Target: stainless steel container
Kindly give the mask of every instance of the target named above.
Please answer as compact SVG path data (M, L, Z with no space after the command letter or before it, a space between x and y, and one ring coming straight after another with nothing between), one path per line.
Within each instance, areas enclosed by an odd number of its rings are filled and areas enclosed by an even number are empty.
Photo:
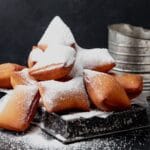
M136 55L141 56L150 56L150 47L131 47L119 46L115 44L112 44L110 41L108 45L109 46L109 50L113 53L115 53L121 55L121 54L123 55L134 56L138 56Z
M141 65L139 64L146 65L150 65L150 56L137 56L122 54L115 53L111 51L110 52L111 56L115 59L117 63L132 64L139 65L137 64Z
M127 62L125 63L118 62L116 61L117 62L115 68L113 69L120 71L128 72L133 73L149 73L150 71L150 65L149 64L147 65L139 64L141 65L137 64L128 64Z
M143 89L146 91L150 91L150 30L144 29L140 27L130 26L132 25L126 24L114 24L110 26L109 27L109 38L108 45L109 51L112 56L116 61L116 65L114 69L112 70L116 73L121 73L125 72L128 73L139 74L143 76L144 84L144 85Z
M130 26L132 25L126 24L114 24L110 26L109 27L109 43L116 44L117 46L130 47L150 47L150 30L144 29L140 27Z

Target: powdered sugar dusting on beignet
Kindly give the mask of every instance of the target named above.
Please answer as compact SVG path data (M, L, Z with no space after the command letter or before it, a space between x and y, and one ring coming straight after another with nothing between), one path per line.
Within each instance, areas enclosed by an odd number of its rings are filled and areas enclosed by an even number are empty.
M39 62L43 54L43 51L37 47L33 49L32 49L29 55L28 60L28 66L31 67L35 64L33 63L35 63Z
M106 73L100 72L99 72L87 69L84 69L83 72L84 76L89 76L87 77L92 78L98 75L102 75Z
M49 65L63 64L66 68L67 67L73 64L75 60L75 57L76 53L74 49L70 47L66 46L59 45L55 45L55 46L48 47L43 54L40 59L41 60L37 62L32 68L33 69L38 69L46 66Z
M31 120L33 111L38 105L38 99L35 99L35 95L36 96L38 91L38 87L34 86L33 86L20 85L16 86L14 90L12 90L5 96L2 99L0 110L0 127L17 131L21 131L25 130L28 126Z
M57 112L62 111L75 109L84 110L89 110L89 103L87 94L83 83L83 79L82 77L78 77L66 82L61 82L52 80L41 82L39 84L41 97L45 107L46 107L47 111L52 112Z
M54 17L48 26L46 30L38 43L38 45L54 45L59 44L63 45L70 46L75 43L75 40L73 35L70 29L63 21L59 16L55 16L57 17Z
M11 78L11 83L14 88L16 85L36 85L37 83L36 79L35 81L33 77L29 75L29 69L26 68L21 71L19 71L12 73Z
M83 74L83 69L95 69L99 67L107 67L105 66L110 65L109 69L107 70L112 69L113 65L114 67L115 62L114 60L109 53L107 49L101 48L103 49L98 48L90 49L84 49L78 46L77 47L77 55L76 59L75 64L70 74L70 76L74 77L75 76L82 76Z

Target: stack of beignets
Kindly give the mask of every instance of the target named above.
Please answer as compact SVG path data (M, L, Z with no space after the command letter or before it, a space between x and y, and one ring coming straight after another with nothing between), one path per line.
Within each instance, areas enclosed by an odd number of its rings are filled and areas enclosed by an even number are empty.
M39 101L41 101L47 112L52 113L52 112L59 113L77 110L80 111L89 111L93 105L96 108L102 111L119 111L131 108L131 103L130 98L134 98L139 95L142 91L143 84L142 77L136 75L126 74L121 75L111 74L107 73L115 66L115 60L110 55L107 49L102 49L98 48L92 49L83 49L77 44L69 27L57 16L52 20L41 39L37 44L37 46L33 46L28 58L28 67L9 63L0 65L0 88L15 88L11 90L4 96L0 100L0 128L17 131L25 131L29 126L39 105Z

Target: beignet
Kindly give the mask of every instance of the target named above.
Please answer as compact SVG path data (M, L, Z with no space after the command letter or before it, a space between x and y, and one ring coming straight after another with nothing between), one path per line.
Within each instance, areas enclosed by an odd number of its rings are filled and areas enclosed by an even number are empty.
M143 87L143 80L142 76L133 74L129 74L127 73L125 74L121 74L119 75L115 74L113 75L115 78L125 90L127 94L131 99L136 97L139 96L142 91Z
M16 71L11 74L11 81L12 87L14 87L18 85L36 85L37 83L37 82L33 77L29 75L29 69L26 68L20 71Z
M43 53L42 49L39 48L35 46L33 46L28 58L28 67L30 68L34 65L39 61L40 61L41 57L42 57Z
M39 83L39 89L42 100L45 107L48 112L62 112L70 110L75 110L88 111L90 110L89 105L88 97L83 83L83 79L82 77L78 77L66 82L54 81L55 80L44 81Z
M23 69L24 67L25 69L25 66L17 65L19 64L9 63L3 63L5 64L0 64L0 88L11 88L12 86L11 87L10 77L12 73L12 72L17 71L19 71Z
M32 86L20 85L18 86L16 86L14 90L12 90L6 95L0 99L0 128L11 130L19 132L21 131L25 131L29 126L33 118L35 113L38 106L39 100L38 88L36 86Z
M74 46L75 40L72 33L70 29L63 21L59 16L55 16L57 17L54 17L48 26L46 30L38 43L38 47L44 50L48 47L52 45L62 45L71 46L72 48L73 44Z
M114 77L105 73L89 70L84 70L84 79L86 86L87 91L90 98L94 105L99 109L103 111L114 111L123 110L131 107L131 104L129 99L125 91L122 86L118 83Z
M98 48L92 49L84 49L78 46L76 47L77 51L77 54L74 66L70 74L71 77L80 76L84 75L83 74L83 69L89 69L103 72L107 72L112 69L115 65L115 61L114 60L109 53L107 49L102 49Z
M63 46L57 45L59 46L54 46L50 47L47 49L46 50L41 57L40 61L38 61L31 69L30 67L29 74L32 76L37 80L47 80L56 79L60 79L68 75L70 72L74 63L75 59L76 52L75 51L73 48L67 46Z

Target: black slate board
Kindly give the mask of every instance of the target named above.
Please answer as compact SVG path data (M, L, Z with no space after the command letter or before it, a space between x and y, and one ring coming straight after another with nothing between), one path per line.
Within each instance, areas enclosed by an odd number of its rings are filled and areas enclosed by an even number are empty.
M110 134L118 133L120 132L124 132L128 130L132 130L136 128L142 128L140 127L149 125L148 117L147 116L146 108L140 107L142 106L133 105L131 109L119 112L115 112L111 114L106 118L101 118L97 116L89 117L90 118L78 117L66 119L65 119L61 113L61 115L54 113L48 113L43 111L44 115L42 117L42 121L44 125L42 129L64 143L69 143L82 140L89 139L89 138L98 137ZM87 112L85 116L90 115L91 112ZM72 113L74 116L79 113ZM70 114L69 114L70 117L72 115ZM65 117L69 115L67 114Z

